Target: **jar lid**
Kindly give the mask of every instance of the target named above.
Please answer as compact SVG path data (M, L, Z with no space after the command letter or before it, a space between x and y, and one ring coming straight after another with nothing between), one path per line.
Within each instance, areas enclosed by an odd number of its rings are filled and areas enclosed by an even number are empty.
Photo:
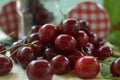
M99 38L106 38L110 30L110 22L108 14L104 8L99 4L95 2L90 1L87 1L79 3L77 5L69 10L68 15L69 18L75 18L79 20L84 19L82 20L87 20L90 24L90 31L91 31L97 34Z
M14 40L18 39L19 26L18 22L19 24L19 16L17 11L16 2L17 1L10 1L10 2L4 5L1 10L0 17L0 25L2 30L7 34L11 36L11 38L15 39ZM13 33L15 34L10 34Z

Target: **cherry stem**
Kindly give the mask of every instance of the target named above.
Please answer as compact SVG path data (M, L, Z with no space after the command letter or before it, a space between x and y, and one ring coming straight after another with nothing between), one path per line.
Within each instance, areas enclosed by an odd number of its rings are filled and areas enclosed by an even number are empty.
M0 52L0 54L10 50L16 47L23 46L31 46L33 44L28 43L30 44L25 44L24 43L14 46L11 47L7 49ZM15 53L14 51L12 54L12 56L14 52ZM16 51L16 50L15 49L15 51Z
M59 10L61 14L64 18L65 20L67 17L67 15L63 13L63 12L60 8Z
M9 58L10 57L16 53L22 46L18 48L11 54L10 54Z
M2 51L0 51L0 54L10 50L15 47L20 46L22 44L14 46Z
M10 50L15 47L24 46L31 46L33 44L25 44L25 42L31 33L31 30L30 30L27 35L26 37L28 37L22 42L23 43L15 46L13 46L5 50L1 51L0 50L0 54ZM14 51L10 56L11 57L18 49ZM11 35L15 32L13 32L8 35Z
M81 49L81 50L84 56L86 56L87 55L84 50L82 46Z
M31 34L31 30L30 29L26 37L26 38L23 42L24 44L25 42L30 35Z

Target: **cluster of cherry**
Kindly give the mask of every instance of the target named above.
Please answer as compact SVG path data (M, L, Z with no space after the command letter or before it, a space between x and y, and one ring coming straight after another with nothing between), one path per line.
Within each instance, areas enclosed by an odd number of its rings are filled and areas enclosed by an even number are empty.
M105 45L106 41L105 39L99 39L95 33L91 32L90 31L90 26L88 22L84 20L78 20L71 18L62 21L60 25L56 26L52 24L45 24L42 26L34 26L31 28L31 32L28 36L21 39L13 43L10 50L11 56L14 62L19 64L24 69L26 69L26 73L29 79L32 80L51 80L53 76L53 74L60 75L66 74L72 70L74 70L77 75L81 78L87 78L85 79L95 78L100 71L100 64L99 60L103 60L109 57L113 56L113 52L110 46ZM0 50L2 54L0 54L0 75L4 75L10 72L10 71L12 67L12 62L9 58L4 55L3 50L5 50L4 46L0 45ZM115 76L120 76L120 67L118 67L120 62L120 58L117 58L112 64L110 68L111 73Z

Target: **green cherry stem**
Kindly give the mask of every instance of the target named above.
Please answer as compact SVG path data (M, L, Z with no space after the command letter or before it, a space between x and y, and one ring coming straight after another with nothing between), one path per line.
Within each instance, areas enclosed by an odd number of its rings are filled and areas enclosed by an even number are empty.
M59 10L64 19L68 18L67 17L67 15L63 13L63 12L60 8Z
M86 56L87 55L82 46L81 49L81 50L84 56Z

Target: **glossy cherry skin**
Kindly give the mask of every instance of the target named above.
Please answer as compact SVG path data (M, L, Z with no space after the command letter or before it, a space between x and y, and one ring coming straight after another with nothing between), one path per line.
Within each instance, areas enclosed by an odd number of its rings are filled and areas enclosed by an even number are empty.
M98 39L98 41L96 45L94 46L97 48L101 46L105 45L106 41L106 39L102 38L103 39Z
M66 34L62 34L58 36L55 40L55 48L62 51L69 52L75 49L76 47L76 40L73 36Z
M41 27L38 32L39 37L41 42L45 44L49 43L54 42L54 41L58 34L58 30L57 30L56 26L55 26L52 24L46 24L42 26Z
M95 50L93 54L95 56L99 58L97 59L103 60L107 58L112 56L113 54L112 48L108 46L104 45L102 46L101 46L96 49Z
M54 57L53 58L51 61L51 63L54 69L54 73L58 75L62 75L67 73L70 72L71 69L69 60L68 59L68 58L63 55L58 55Z
M54 72L51 64L49 64L51 63L46 60L34 60L30 62L26 70L26 73L29 79L30 80L52 80L52 79Z
M7 50L6 49L6 47L2 44L0 44L0 54L5 54L6 52L6 51L1 53L1 51Z
M111 72L113 76L118 77L120 77L120 58L118 58L114 61L113 61L110 67L110 72Z
M96 77L100 70L100 65L96 58L92 56L84 56L82 57L81 57L76 61L75 66L75 73L81 78L89 79L94 78Z
M18 51L17 56L17 61L20 66L24 69L26 69L26 68L31 61L37 59L37 58L34 54L31 48L31 47L26 46L24 47L23 47Z
M90 25L88 21L84 20L79 20L80 28L82 30L86 32L89 32L90 30Z
M39 39L38 33L34 33L30 34L30 35L27 40L28 43L30 43L36 40L40 40Z
M95 45L96 45L98 41L98 37L97 34L93 33L94 32L89 32L88 34L89 38L89 42L90 42Z
M31 32L34 33L38 33L39 30L41 26L39 25L34 25L33 27L32 25Z
M77 34L77 33L80 29L80 27L79 23L76 19L71 18L63 20L60 26L61 33L73 35L73 36Z
M17 59L16 61L17 55L19 53L17 53L20 47L22 47L23 43L23 41L21 40L17 40L19 41L14 42L11 47L13 48L10 49L10 53L11 57L15 63L17 63Z
M85 31L79 30L79 31L76 36L75 39L76 37L77 43L77 47L80 48L86 45L89 39L89 38Z
M89 42L87 42L86 46L83 47L84 52L86 55L93 56L93 55L95 48L93 44Z
M33 52L35 55L35 56L39 57L43 55L44 54L45 46L44 44L43 44L38 40L34 41L30 44L32 44L31 47L33 51Z
M75 49L68 57L69 60L71 65L71 68L74 69L75 62L77 61L79 57L83 56L83 53Z
M0 54L0 76L6 75L7 74L12 70L13 66L12 60L8 57L2 54Z
M54 48L46 48L43 55L46 60L51 61L52 58L58 55L57 54L57 53Z

